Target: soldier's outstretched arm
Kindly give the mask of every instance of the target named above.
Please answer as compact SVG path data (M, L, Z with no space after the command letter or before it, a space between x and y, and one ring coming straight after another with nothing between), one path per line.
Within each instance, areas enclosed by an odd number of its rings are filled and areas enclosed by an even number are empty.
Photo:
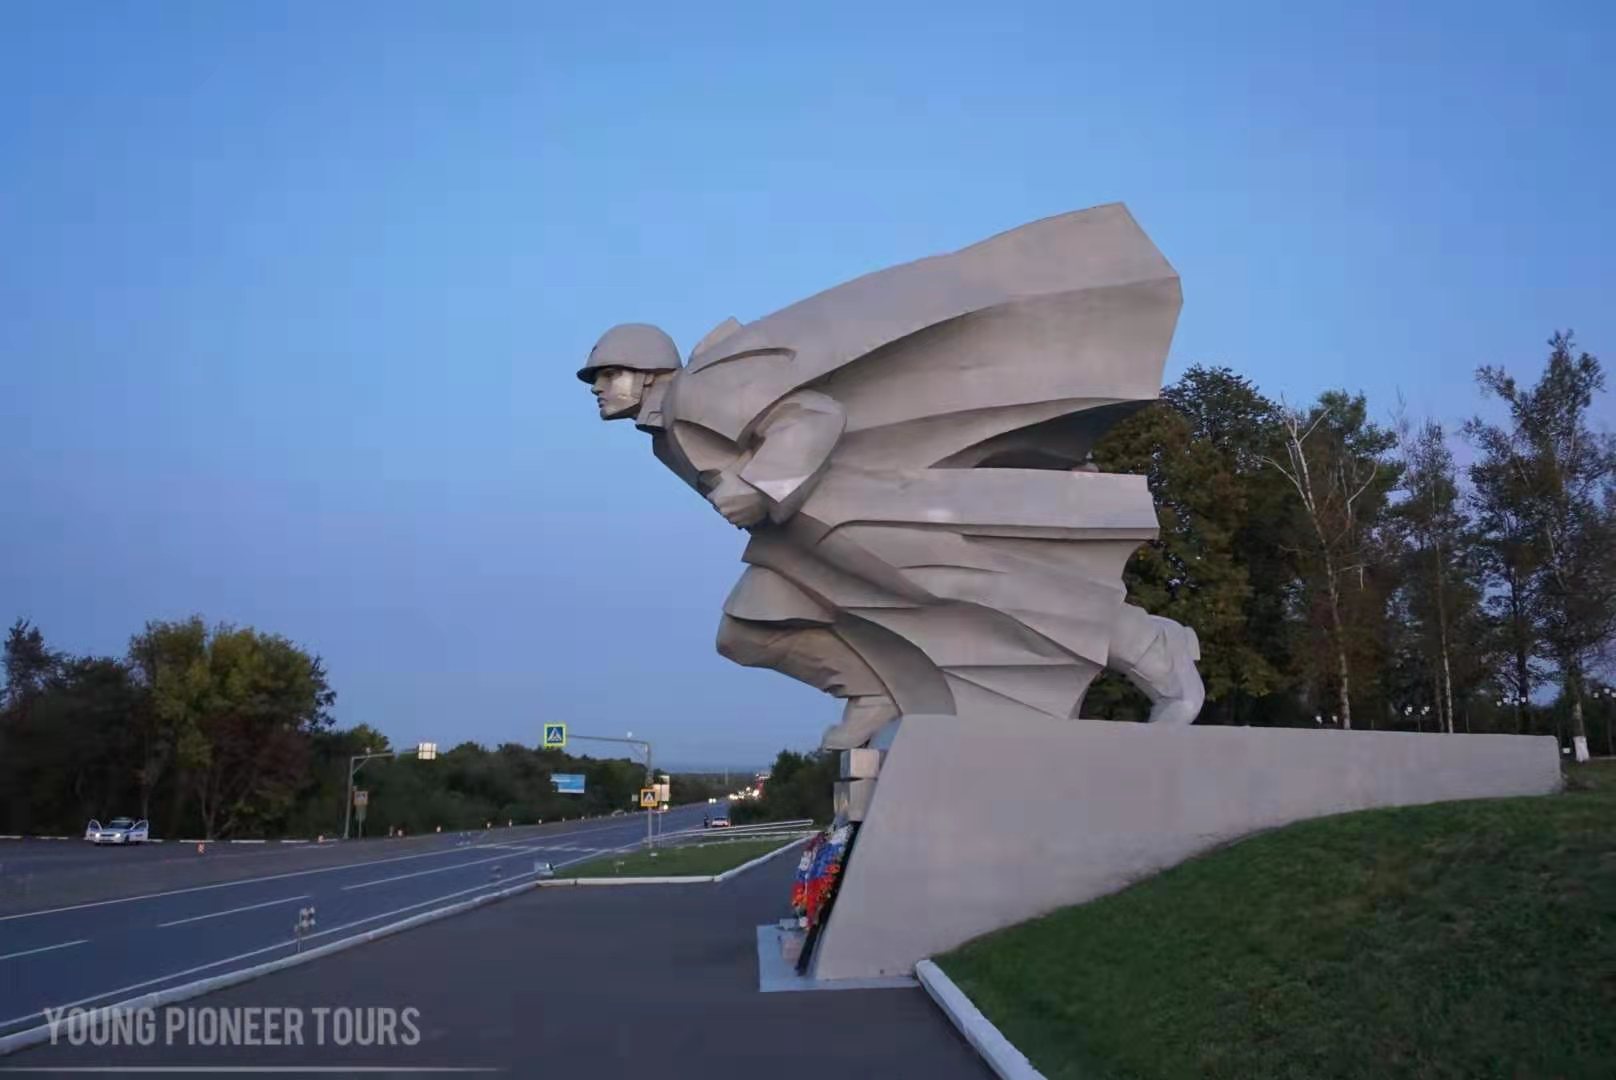
M800 508L823 473L831 455L846 426L846 413L839 403L825 394L804 390L789 395L773 405L754 430L749 457L739 471L738 478L757 490L767 499L769 519L777 523L785 521Z
M778 523L785 521L799 509L822 474L846 424L845 410L834 399L815 391L798 391L778 401L763 415L744 442L743 453L735 465L718 474L706 491L708 499L730 523L744 527L759 524L766 518Z

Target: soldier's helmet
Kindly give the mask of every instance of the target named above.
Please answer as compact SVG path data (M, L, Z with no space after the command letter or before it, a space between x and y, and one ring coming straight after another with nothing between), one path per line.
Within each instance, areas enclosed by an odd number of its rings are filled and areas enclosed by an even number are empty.
M586 363L577 373L578 378L586 383L594 381L596 371L602 368L615 367L644 372L674 371L681 367L681 359L676 345L669 335L656 326L639 323L626 323L610 328L598 341L591 351Z

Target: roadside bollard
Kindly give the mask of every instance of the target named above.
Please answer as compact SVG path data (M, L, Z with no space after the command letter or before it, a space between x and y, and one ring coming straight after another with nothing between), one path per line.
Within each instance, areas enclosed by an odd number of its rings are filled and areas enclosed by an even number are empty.
M205 854L205 843L198 841L196 850L198 854Z
M299 916L294 928L294 933L297 944L297 952L301 953L301 945L304 935L312 931L316 924L316 908L311 906L299 910Z

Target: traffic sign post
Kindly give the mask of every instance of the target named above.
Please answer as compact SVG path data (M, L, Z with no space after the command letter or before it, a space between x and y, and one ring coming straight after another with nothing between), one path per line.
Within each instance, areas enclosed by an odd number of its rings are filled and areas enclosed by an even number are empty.
M623 737L588 735L575 735L574 739L628 744L643 749L645 753L646 779L647 784L654 784L653 757L652 747L649 741L632 737L632 731ZM549 749L547 741L553 728L560 728L560 738L566 739L566 726L545 723L541 739L541 745ZM655 836L653 830L655 815L647 813L647 848L655 847ZM641 805L645 807L644 796L644 789L641 791Z
M567 743L567 725L563 723L544 723L543 728L542 749L549 750L565 750Z

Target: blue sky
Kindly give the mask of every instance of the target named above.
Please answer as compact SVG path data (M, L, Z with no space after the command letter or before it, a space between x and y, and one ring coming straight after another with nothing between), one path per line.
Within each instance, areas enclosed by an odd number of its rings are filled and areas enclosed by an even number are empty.
M1194 362L1226 363L1296 403L1331 385L1367 391L1384 417L1402 393L1411 412L1457 421L1477 408L1469 374L1482 362L1534 373L1551 330L1570 325L1586 347L1616 362L1616 94L1605 64L1616 45L1616 7L1603 3L1122 4L164 3L0 4L0 618L31 617L63 649L117 653L147 618L200 614L284 633L327 658L343 723L371 722L400 741L535 741L541 720L568 720L576 731L649 736L666 762L747 764L816 740L835 704L779 675L728 665L711 644L743 539L654 461L638 432L599 423L573 371L600 331L620 320L658 321L686 348L726 315L749 320L863 271L960 246L1039 216L1123 199L1182 274L1186 301L1168 377Z

